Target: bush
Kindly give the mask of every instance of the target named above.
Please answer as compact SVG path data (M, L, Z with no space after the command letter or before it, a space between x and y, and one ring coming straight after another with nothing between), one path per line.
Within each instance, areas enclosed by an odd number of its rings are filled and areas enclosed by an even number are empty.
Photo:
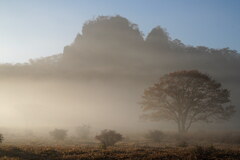
M100 135L97 135L96 138L98 140L102 143L103 146L101 147L105 148L109 146L112 146L119 141L121 141L123 138L121 134L117 133L113 130L103 130Z
M4 139L3 135L1 133L0 135L0 143L2 143Z
M61 129L56 129L52 131L51 130L50 135L56 140L57 140L61 141L65 139L67 135L67 130Z
M155 131L150 131L146 136L147 139L149 139L154 142L161 142L164 137L165 136L163 132L158 130L153 130Z
M89 139L90 132L90 128L91 129L89 125L83 125L76 128L76 133L79 138L84 139Z

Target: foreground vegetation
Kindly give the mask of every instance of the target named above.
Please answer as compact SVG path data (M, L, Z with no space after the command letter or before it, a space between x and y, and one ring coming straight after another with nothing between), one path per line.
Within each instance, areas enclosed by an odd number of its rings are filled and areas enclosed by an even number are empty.
M68 146L0 146L0 160L8 159L13 160L22 160L20 159L29 160L74 160L79 159L90 160L94 159L103 160L131 159L131 160L135 159L156 160L160 159L175 160L190 160L207 159L212 160L216 159L220 160L223 159L234 160L239 159L240 155L239 147L213 146L190 146L186 147L154 146L146 146L126 144L122 144L104 149L96 145Z
M112 130L104 130L93 137L93 133L92 132L88 138L80 138L78 134L74 137L73 135L64 136L64 139L56 139L52 134L44 135L35 133L24 135L5 134L4 140L0 146L0 160L79 160L89 160L93 159L102 160L119 160L128 159L135 160L139 159L150 160L156 160L160 159L171 160L219 160L223 159L232 160L240 159L240 135L238 131L218 132L211 132L197 131L182 135L175 132L165 132L158 130L152 130L143 134L121 134ZM52 131L62 131L60 133L65 130L56 129ZM80 130L76 133L81 133ZM84 137L84 134L79 134ZM84 133L90 133L89 131Z

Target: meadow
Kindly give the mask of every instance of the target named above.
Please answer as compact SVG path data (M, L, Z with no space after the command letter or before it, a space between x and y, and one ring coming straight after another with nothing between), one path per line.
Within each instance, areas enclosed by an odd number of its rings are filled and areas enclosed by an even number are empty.
M184 137L183 136L179 137L177 133L164 133L161 140L157 142L152 139L147 139L145 135L140 135L125 136L123 140L117 143L113 146L103 147L103 145L93 137L87 140L82 140L76 137L68 137L62 141L57 141L49 137L36 137L34 138L30 136L10 138L6 139L0 146L0 160L94 160L92 159L101 160L136 160L140 159L149 160L224 160L235 160L240 159L240 141L239 132L231 132L221 133L215 132L209 133L199 132L197 133L190 133Z
M213 160L217 159L220 160L224 159L231 160L235 160L240 159L240 151L239 146L190 146L186 147L168 146L147 146L124 144L119 145L111 147L104 149L97 145L61 146L33 146L29 145L17 146L0 146L0 154L1 160L63 160L90 160L94 159L101 160L136 160L140 159L149 160L160 160L158 159L167 160L209 160Z

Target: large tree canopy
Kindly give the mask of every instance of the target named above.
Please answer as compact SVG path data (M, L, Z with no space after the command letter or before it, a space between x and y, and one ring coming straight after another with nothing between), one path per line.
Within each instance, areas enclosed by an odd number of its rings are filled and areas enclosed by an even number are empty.
M220 119L226 120L229 119L234 112L234 106L230 104L230 94L228 90L221 87L221 84L217 82L211 78L207 75L200 72L196 70L192 70L188 71L179 71L168 74L159 79L161 80L153 86L146 89L143 96L142 107L144 111L152 111L151 113L145 114L145 117L149 118L152 120L159 120L163 119L168 120L172 120L177 123L178 127L180 133L186 132L194 122L202 121L209 122Z

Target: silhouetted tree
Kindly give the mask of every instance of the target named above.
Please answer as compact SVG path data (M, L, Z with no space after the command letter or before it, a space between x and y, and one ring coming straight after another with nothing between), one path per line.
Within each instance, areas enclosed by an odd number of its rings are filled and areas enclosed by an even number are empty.
M56 129L52 131L49 133L55 140L60 140L61 141L65 139L67 135L67 130L61 129Z
M95 138L101 142L104 148L110 146L112 146L119 141L121 141L123 138L121 134L117 133L113 130L103 130L99 136L98 134Z
M230 94L228 90L221 87L221 84L212 79L207 75L200 72L196 70L192 70L188 71L179 71L168 74L160 78L160 81L144 91L143 100L141 103L144 111L154 111L149 114L145 114L144 116L153 120L159 120L161 119L172 120L177 123L178 127L179 133L185 133L191 127L192 123L200 121L211 122L214 120L221 119L225 120L229 119L234 112L234 106L230 104Z

